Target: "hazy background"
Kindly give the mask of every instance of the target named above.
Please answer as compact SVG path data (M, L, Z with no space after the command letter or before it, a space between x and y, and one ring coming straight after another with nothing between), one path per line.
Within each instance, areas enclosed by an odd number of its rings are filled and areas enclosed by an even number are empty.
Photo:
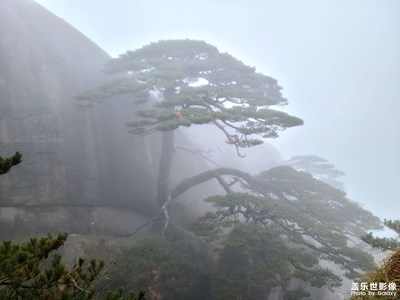
M39 3L78 29L114 57L128 50L133 50L151 42L162 39L181 38L201 39L227 52L263 73L277 79L282 87L284 96L289 99L288 112L304 119L306 125L285 131L277 140L269 140L281 153L284 159L301 154L315 154L328 159L339 169L347 173L345 180L349 198L358 202L380 217L399 218L400 204L400 98L400 0L309 0L239 1L205 0L201 1L123 0L35 0Z

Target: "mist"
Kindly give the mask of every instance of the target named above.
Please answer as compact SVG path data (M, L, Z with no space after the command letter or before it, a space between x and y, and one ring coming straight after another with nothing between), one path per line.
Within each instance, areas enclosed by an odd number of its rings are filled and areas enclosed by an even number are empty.
M92 1L42 0L38 2L85 34L113 57L157 40L183 38L204 40L233 55L248 65L255 66L258 71L276 78L283 89L283 95L290 101L285 110L305 120L305 125L283 133L280 138L267 141L277 148L285 159L301 154L314 154L327 159L345 173L346 190L349 197L382 218L396 218L396 212L399 208L398 197L400 190L400 120L397 115L400 108L399 94L400 86L400 23L399 19L400 5L397 1L279 1L231 1L228 6L224 1L188 1L184 3L177 1L165 3L161 1L117 1Z
M362 277L382 263L382 257L400 246L400 221L382 221L399 219L400 169L400 2L392 0L306 1L183 1L5 0L0 5L0 239L18 241L52 232L39 244L32 239L23 247L8 251L0 243L0 254L14 255L15 270L24 270L24 262L43 250L45 254L33 262L38 264L54 250L66 261L61 278L46 279L66 286L51 293L85 293L94 299L103 299L108 291L119 297L119 287L141 298L138 288L144 290L149 299L269 299L345 299L363 292L358 285ZM68 285L69 280L76 280L75 259L80 256L104 260L106 268L99 263L90 276ZM48 289L13 285L12 271L6 279L0 278L0 296L34 292L46 294ZM383 279L395 294L397 279L387 273ZM375 239L376 234L397 237L392 239Z

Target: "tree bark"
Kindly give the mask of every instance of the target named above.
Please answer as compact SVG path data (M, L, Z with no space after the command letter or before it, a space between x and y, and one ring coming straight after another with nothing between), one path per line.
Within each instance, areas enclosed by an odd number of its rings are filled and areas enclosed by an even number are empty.
M161 209L164 204L168 199L170 193L169 189L170 175L173 157L175 152L174 143L174 132L172 131L162 132L162 138L161 153L160 157L158 177L157 190L157 208Z
M266 188L261 185L265 185L265 183L261 183L250 174L237 169L230 168L226 168L220 167L222 168L218 168L211 170L207 171L186 179L179 183L171 192L171 198L174 199L176 198L192 187L205 182L209 180L214 178L218 180L218 176L229 175L238 177L243 179L257 191L262 191Z
M159 168L157 188L157 210L160 211L160 215L153 224L152 229L152 233L159 233L165 231L166 225L169 219L168 212L170 197L170 177L171 169L173 158L175 152L174 139L174 131L167 131L162 133L162 141Z

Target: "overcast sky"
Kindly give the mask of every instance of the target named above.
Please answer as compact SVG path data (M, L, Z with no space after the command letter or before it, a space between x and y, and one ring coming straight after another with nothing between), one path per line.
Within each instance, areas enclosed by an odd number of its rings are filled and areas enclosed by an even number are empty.
M281 153L285 159L301 154L315 154L327 159L347 174L345 178L349 198L360 203L367 209L381 217L400 218L400 98L400 0L258 0L225 0L181 1L143 0L35 0L60 17L64 19L91 39L112 56L131 50L161 39L182 38L201 39L236 57L261 72L277 79L282 87L284 96L289 99L288 112L304 119L306 125L283 132L280 138L270 141Z

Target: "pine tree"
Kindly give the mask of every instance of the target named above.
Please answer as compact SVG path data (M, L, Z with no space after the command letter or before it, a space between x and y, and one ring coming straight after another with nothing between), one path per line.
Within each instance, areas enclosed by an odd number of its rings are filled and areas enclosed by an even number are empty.
M384 225L391 229L392 230L397 234L397 238L392 238L394 237L389 238L383 237L384 238L374 237L372 232L369 232L367 235L363 236L363 240L374 248L376 248L387 251L392 251L400 247L400 220L390 220L384 219Z
M83 258L79 258L76 264L71 268L67 268L62 262L62 257L58 253L54 254L49 258L50 254L63 245L67 238L67 234L60 234L55 238L50 234L39 239L33 237L27 242L19 244L12 243L11 241L4 241L0 246L0 299L16 299L33 300L40 299L69 300L76 299L83 300L96 298L95 282L101 274L104 267L104 262L100 261L92 260L88 263ZM144 293L140 293L137 297L134 293L123 295L122 291L108 292L107 299L145 300Z
M245 173L235 173L227 194L210 197L205 200L214 206L216 210L207 213L193 224L193 230L207 241L217 241L221 244L218 260L218 269L213 289L217 299L227 299L235 296L244 299L262 299L267 297L272 288L279 287L289 295L304 295L303 291L290 289L289 281L296 278L316 287L327 287L332 289L340 285L341 278L330 269L320 267L320 261L330 261L345 270L347 278L354 278L374 267L373 257L358 247L362 236L370 229L380 229L379 219L346 198L343 192L314 178L309 174L297 171L288 166L281 166L261 173L255 177Z
M280 130L303 124L302 120L272 108L286 103L275 80L260 73L231 56L204 42L188 40L154 42L135 51L129 51L106 64L106 72L118 77L96 89L77 96L89 104L115 95L131 94L135 103L145 105L142 110L136 111L137 118L128 124L131 134L144 135L162 132L162 145L159 169L157 207L164 219L155 228L163 233L168 225L168 210L172 201L192 187L215 178L226 191L226 195L211 197L207 201L215 205L217 211L208 213L195 224L194 229L197 234L207 240L219 240L222 246L218 263L221 271L216 275L221 286L228 283L238 289L237 293L230 294L231 290L214 290L222 297L263 298L273 286L285 287L289 278L298 278L314 286L326 286L333 288L340 284L340 279L328 269L319 267L320 260L328 260L343 267L349 277L357 276L361 270L366 270L374 266L372 257L351 244L369 229L379 227L379 219L346 198L343 192L315 179L309 174L296 171L289 167L281 167L253 176L237 169L221 168L210 170L184 180L174 187L170 187L169 178L174 150L174 131L182 126L210 124L225 135L225 142L235 148L239 156L243 156L243 148L257 146L266 138L276 138ZM305 293L300 290L288 291L287 297L296 297ZM268 257L274 257L279 266L272 265ZM324 170L331 171L331 166L322 165ZM263 270L255 268L257 264L266 266ZM162 219L157 217L153 221Z
M370 300L378 298L382 298L399 299L400 287L400 220L390 220L384 219L384 225L396 232L398 238L384 238L374 237L372 232L362 237L363 240L374 248L386 251L387 256L381 261L379 266L373 270L364 274L360 280L363 282L376 282L390 284L394 284L394 296L380 296L378 291L378 296L374 294L355 295L351 296L350 300ZM384 290L379 292L385 292Z
M136 103L150 103L152 107L137 111L137 119L128 124L131 134L144 135L162 131L162 145L158 177L157 198L157 207L164 215L164 222L168 222L168 210L171 198L169 181L172 161L174 153L174 131L182 126L189 127L193 125L212 124L226 136L226 143L235 147L238 155L243 156L239 149L263 144L262 138L276 138L280 130L304 124L302 120L271 108L287 104L287 100L283 98L276 80L257 72L255 68L247 66L229 54L219 52L217 48L201 41L187 40L167 40L150 44L135 51L129 51L117 58L110 61L106 66L106 72L120 77L94 90L81 94L76 98L90 102L120 94L131 94ZM157 95L157 100L150 101L150 94Z
M284 162L287 165L291 166L297 170L306 172L312 174L316 178L330 185L339 189L344 190L344 183L337 178L344 176L346 174L339 170L337 170L333 164L328 163L328 160L322 158L315 155L297 155Z
M22 161L22 155L18 152L17 152L11 157L1 157L0 155L0 175L7 173L11 168L12 167L18 164Z
M77 263L71 268L66 267L62 262L62 258L60 254L56 253L49 258L50 254L60 248L65 242L67 238L67 233L57 235L56 239L50 234L39 239L35 238L30 238L28 242L17 244L10 241L3 241L0 245L0 299L9 300L34 300L38 299L67 300L79 300L94 299L96 295L96 290L94 285L101 273L104 267L104 261L91 260L88 264L83 258L79 258ZM142 291L137 295L133 293L124 294L121 290L107 292L106 300L145 300L145 295ZM0 175L6 173L14 166L21 162L22 155L18 152L14 156L4 158L0 157Z

